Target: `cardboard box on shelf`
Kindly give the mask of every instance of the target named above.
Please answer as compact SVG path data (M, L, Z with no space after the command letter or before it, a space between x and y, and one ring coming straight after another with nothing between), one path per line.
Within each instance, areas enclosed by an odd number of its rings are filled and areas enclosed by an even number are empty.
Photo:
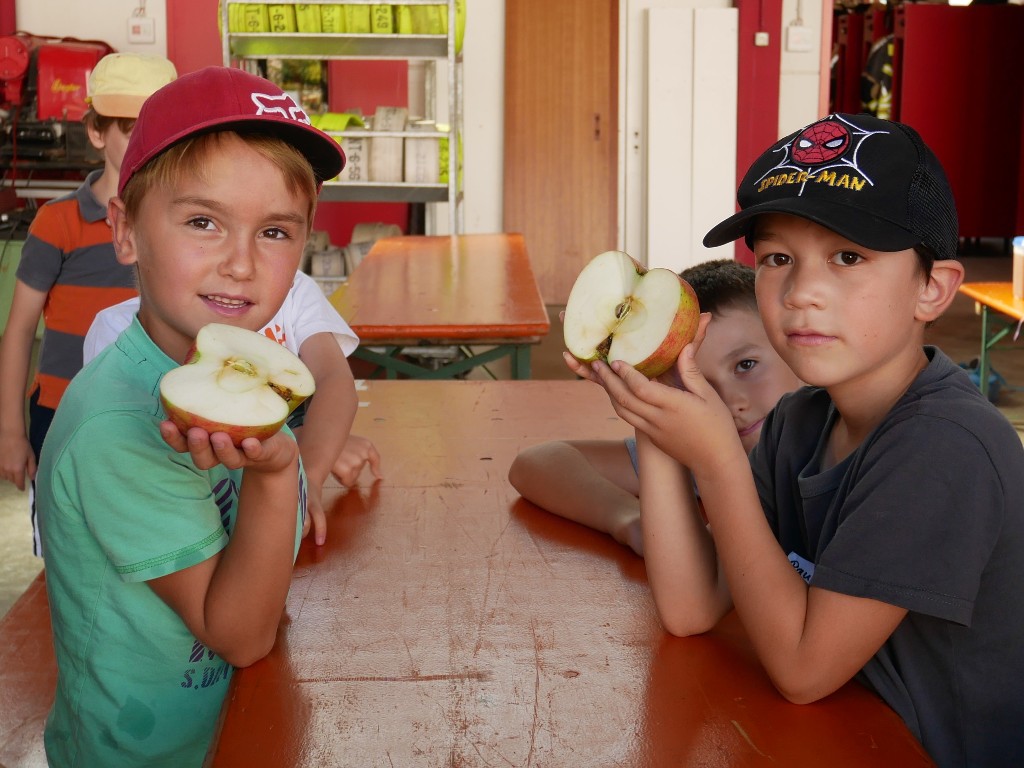
M428 137L420 138L406 137L405 141L404 154L404 179L406 183L429 184L439 183L440 175L440 140L436 137ZM428 131L433 132L437 130L435 122L431 120L418 120L410 122L409 131Z
M403 139L399 137L373 137L369 142L369 180L373 182L395 183L403 181ZM372 131L405 131L408 110L404 107L383 107L378 107L372 119Z

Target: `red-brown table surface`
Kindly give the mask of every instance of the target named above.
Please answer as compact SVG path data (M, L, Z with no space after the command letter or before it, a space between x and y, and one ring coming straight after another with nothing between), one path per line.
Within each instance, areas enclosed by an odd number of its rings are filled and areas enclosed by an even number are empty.
M628 434L598 387L583 381L477 382L382 381L365 384L354 431L372 439L384 455L384 481L328 494L329 541L322 549L303 542L277 643L269 657L235 674L224 710L222 728L207 763L218 768L268 766L582 766L929 765L930 761L893 711L855 682L812 706L790 705L775 691L759 665L734 613L703 637L673 638L660 628L650 597L642 560L605 536L551 515L520 499L506 481L507 468L517 451L533 442L560 437L621 437Z
M513 378L530 378L529 345L536 344L549 332L550 324L522 235L512 233L447 236L410 236L378 240L346 282L329 298L363 342L356 355L390 370L416 377L438 378L447 375L388 360L406 347L421 345L434 347L479 345L496 347L485 354L471 353L471 362L445 369L457 375L474 366L507 356L511 358ZM388 351L384 356L368 347L385 347Z

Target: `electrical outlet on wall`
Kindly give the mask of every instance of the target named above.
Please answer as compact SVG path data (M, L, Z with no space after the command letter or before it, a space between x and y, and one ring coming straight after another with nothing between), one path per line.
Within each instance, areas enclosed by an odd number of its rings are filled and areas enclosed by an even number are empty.
M155 22L152 18L140 16L133 16L128 19L128 40L130 43L151 44L155 43Z
M786 26L786 50L789 52L812 52L814 42L812 28L797 24Z

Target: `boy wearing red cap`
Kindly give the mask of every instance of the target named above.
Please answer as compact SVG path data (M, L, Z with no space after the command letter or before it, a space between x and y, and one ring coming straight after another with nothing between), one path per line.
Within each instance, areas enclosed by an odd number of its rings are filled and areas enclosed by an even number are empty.
M714 247L744 236L756 255L756 299L770 342L807 387L784 397L769 418L748 463L727 409L694 364L704 327L679 360L682 388L667 387L619 364L569 367L606 387L616 411L637 429L643 534L648 575L660 618L678 636L704 632L734 605L777 690L796 703L816 701L855 677L878 693L899 714L938 764L945 766L1022 765L1024 760L1024 452L1015 429L939 349L924 345L924 329L950 305L963 278L954 199L939 162L912 128L866 115L830 115L773 145L753 164L738 188L740 211L711 230L703 242ZM705 527L693 501L691 474L700 491L709 524Z
M0 343L0 477L23 489L34 478L44 437L68 382L82 366L82 341L96 312L136 294L132 269L116 262L106 215L107 200L115 194L122 157L141 105L149 95L176 77L174 65L166 58L130 53L112 53L98 61L87 82L89 109L82 118L91 144L103 157L103 167L91 172L76 191L51 201L38 210L23 247L8 321ZM45 323L35 378L29 391L28 422L26 426L25 398L35 337L41 314ZM30 502L33 530L33 553L40 555L34 497Z
M37 485L58 676L56 697L44 734L50 765L199 766L203 761L234 666L250 665L272 649L289 585L305 507L305 478L294 438L287 429L262 442L249 438L236 448L227 435L192 429L184 436L165 418L157 394L162 375L182 363L200 327L215 321L259 331L278 310L291 286L314 213L319 185L340 172L345 159L336 141L311 126L302 108L272 83L236 69L211 67L182 77L153 94L143 106L122 162L117 195L108 205L118 260L135 268L142 299L132 325L73 380L56 415L42 453Z

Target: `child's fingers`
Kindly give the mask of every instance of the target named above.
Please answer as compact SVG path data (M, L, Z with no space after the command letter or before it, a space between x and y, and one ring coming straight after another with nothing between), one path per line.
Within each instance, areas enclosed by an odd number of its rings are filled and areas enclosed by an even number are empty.
M188 451L188 445L185 437L171 421L165 419L159 426L161 437L169 446L177 452L183 453Z
M571 372L581 378L597 383L598 379L595 377L591 366L580 362L568 352L562 352L564 362Z
M214 455L218 462L229 469L238 469L246 465L247 460L255 460L260 458L262 454L262 444L256 438L245 438L240 447L236 447L229 436L222 432L216 432L209 435L208 441Z
M651 384L650 380L625 363L617 361L610 365L596 361L592 366L599 383L607 392L617 415L635 428L646 431L649 426L649 408L641 397L636 394L636 389Z
M368 450L367 461L370 467L371 472L375 479L380 479L384 478L381 472L381 458L379 453L375 446L370 443Z
M696 363L696 355L705 338L708 325L711 320L711 313L701 313L697 331L693 340L683 349L676 362L676 371L683 386L690 391L694 391L691 383L699 386L699 382L706 382Z

